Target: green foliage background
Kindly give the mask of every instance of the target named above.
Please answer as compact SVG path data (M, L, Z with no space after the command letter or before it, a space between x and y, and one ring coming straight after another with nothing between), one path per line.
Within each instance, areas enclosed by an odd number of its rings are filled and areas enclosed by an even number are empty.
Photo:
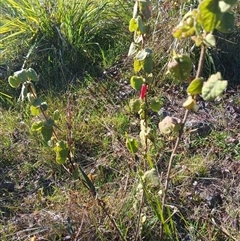
M127 48L127 41L128 37L125 26L129 18L128 3L116 0L90 1L92 0L72 0L68 1L60 0L56 1L46 0L42 1L38 0L8 0L0 2L0 6L2 13L0 17L0 32L1 38L0 43L1 65L7 65L10 72L20 69L21 60L25 59L25 65L30 66L40 73L44 89L51 87L62 89L66 88L66 84L74 82L77 77L82 79L86 71L93 75L97 75L102 67L109 66L123 50Z
M72 176L54 161L56 155L31 128L32 122L39 121L38 116L32 116L30 103L19 104L15 101L19 95L19 90L10 88L6 78L24 66L27 70L31 66L39 75L40 81L36 83L37 92L48 105L47 114L53 117L58 110L57 124L60 128L58 132L60 138L66 138L67 108L69 98L73 117L72 124L74 143L74 162L81 165L94 183L100 196L124 237L137 240L137 225L140 224L139 232L145 240L156 240L159 234L159 220L163 220L162 211L160 203L161 193L150 185L139 188L140 181L137 172L142 166L142 155L134 152L143 148L134 140L139 138L139 120L131 109L139 110L140 104L139 95L142 79L132 75L132 61L125 57L133 37L128 31L128 25L132 15L132 1L110 0L55 0L0 0L0 99L6 101L12 95L14 105L0 106L0 159L1 174L0 179L0 239L6 241L30 237L43 237L49 240L60 240L71 235L81 235L82 240L89 240L90 235L95 240L118 240L120 236L113 224L100 207L90 198L85 186L79 181L72 181ZM235 190L239 190L239 175L234 176L239 167L240 146L239 141L239 125L235 118L234 108L239 104L239 95L236 91L229 101L224 95L223 101L215 107L209 104L205 107L211 116L209 122L213 121L213 131L205 137L188 132L173 163L171 188L169 203L174 205L166 209L168 220L165 240L176 240L190 237L197 240L234 240L226 235L212 223L211 209L207 207L204 193L197 191L214 190L207 183L219 180L215 187L222 191L224 204L214 214L217 221L229 214L227 223L223 223L223 227L239 239L239 234L233 224L238 218L239 210L236 206L236 197ZM165 75L167 62L169 62L172 48L189 53L196 66L199 58L199 53L189 40L174 42L170 32L181 18L198 1L164 1L152 0L153 17L150 21L152 34L146 38L146 47L153 47L153 70L154 76L152 93L158 98L151 99L149 124L156 136L156 150L150 149L150 154L147 158L153 169L143 175L142 179L162 182L173 144L170 139L159 137L157 123L161 117L157 111L163 106L175 113L181 109L183 96L186 96L185 86L178 88L169 76ZM232 35L220 35L217 39L221 46L209 49L206 55L204 73L207 76L220 70L228 78L237 80L239 61L239 29L239 24ZM130 81L134 88L132 93L137 95L135 100L128 105L121 93L126 93ZM1 184L7 182L17 184L13 193L2 189ZM138 196L143 188L148 201L142 210ZM128 132L127 146L137 147L130 154L126 149L126 134ZM61 163L66 156L66 152L57 160ZM29 229L30 221L35 225L33 230ZM125 63L118 69L118 60ZM57 152L64 150L64 142L62 144ZM202 190L196 190L195 182ZM103 77L103 69L108 75ZM229 104L234 107L229 112ZM116 79L112 72L118 73ZM233 169L228 169L234 163Z

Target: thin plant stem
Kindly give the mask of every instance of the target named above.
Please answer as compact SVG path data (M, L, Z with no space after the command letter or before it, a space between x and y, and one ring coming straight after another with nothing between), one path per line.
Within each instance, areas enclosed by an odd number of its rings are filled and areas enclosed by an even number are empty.
M30 84L29 89L30 93L33 95L34 99L37 99L37 96L35 92L31 86ZM39 108L45 120L47 121L48 119L44 111L40 105L40 108ZM57 135L54 129L53 130L53 134L56 139L58 139L57 136Z
M146 105L146 109L144 115L144 119L145 131L145 135L148 130L148 112L147 114L148 107L147 92L144 100ZM144 165L144 173L147 169L147 161L146 161L148 150L148 139L146 135L145 136L145 150Z
M162 203L162 208L163 218L164 216L165 210L165 206L166 198L169 186L170 180L170 175L173 161L175 156L181 139L183 132L184 127L190 111L187 108L186 110L183 119L181 122L181 130L180 128L179 134L177 138L172 152L169 160L168 169L167 171L165 184L163 192ZM201 75L202 69L203 69L205 53L206 51L206 47L202 44L201 48L201 52L197 70L196 77L194 78L199 78ZM163 231L163 227L165 223L166 222L162 222L160 226L160 240L162 240L164 235Z

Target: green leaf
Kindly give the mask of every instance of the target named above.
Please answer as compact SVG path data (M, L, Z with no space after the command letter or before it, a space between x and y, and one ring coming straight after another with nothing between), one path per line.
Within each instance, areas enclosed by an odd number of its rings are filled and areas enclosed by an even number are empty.
M34 116L38 116L40 114L40 110L39 107L36 107L32 105L30 107L31 114Z
M134 154L138 151L138 143L136 139L128 137L127 133L126 136L126 146L131 153Z
M142 33L140 34L145 34L147 31L147 29L143 22L142 17L140 16L137 17L137 23L138 27L137 31L138 30Z
M150 107L153 111L158 112L160 109L162 105L162 102L158 100L154 99L152 99L150 103Z
M197 111L198 109L198 107L196 103L196 100L192 98L191 94L189 97L188 95L188 99L183 103L183 107L189 110Z
M55 148L54 146L54 150L56 154L56 162L61 165L62 163L63 165L66 161L68 156L68 146L66 141L61 140L57 142Z
M216 45L216 41L215 37L212 33L208 33L210 34L207 34L205 38L205 42L208 46L213 47L217 46Z
M41 98L38 98L34 99L34 100L32 104L34 107L39 107L41 105L42 101L42 99Z
M52 128L55 124L54 120L50 118L44 122L44 125L49 128Z
M222 80L222 77L220 72L217 73L212 75L211 75L209 79L208 79L206 83L205 81L202 90L202 96L204 100L208 101L212 101L216 99L217 97L221 95L226 88L228 83L226 80Z
M53 127L48 127L45 125L43 125L41 129L41 133L44 140L44 141L48 142L51 138L53 133Z
M218 3L219 0L203 0L199 5L198 10L199 8L198 20L201 24L206 32L212 32L215 28L219 20L220 18L221 20L221 12Z
M129 31L132 32L137 31L138 27L138 24L136 19L134 18L132 18L129 23Z
M39 122L34 122L31 127L31 131L36 132L36 131L40 131L43 126L43 122L41 121L37 121Z
M27 77L33 81L37 82L38 81L38 77L37 74L34 69L30 68L27 70Z
M176 80L182 80L180 81L186 80L189 76L192 69L192 63L190 57L184 54L182 55L178 55L174 56L174 60L168 64L168 72L166 73L170 73Z
M129 103L130 108L131 112L135 113L139 113L138 112L140 109L141 102L139 98L135 99L131 99Z
M139 47L136 43L132 42L129 49L128 56L130 56L134 54L138 51Z
M217 30L223 33L230 33L234 31L235 23L235 17L233 13L231 12L228 12L224 13L221 19L216 27Z
M141 61L135 60L134 61L134 70L137 74L142 68L142 64Z
M150 56L147 56L142 62L143 69L146 73L150 74L152 72L153 66L153 62L151 54Z
M132 76L130 80L130 83L132 87L133 88L138 91L140 91L143 83L144 81L145 80L141 77L136 76Z
M21 82L19 79L14 76L9 76L8 80L9 84L12 88L18 88L20 86Z
M24 69L22 69L22 70L14 72L14 75L12 75L22 83L26 81L27 81L27 71Z
M136 60L141 61L142 61L147 57L151 55L152 55L152 50L148 48L144 49L141 49L143 50L139 51L135 57Z
M235 4L237 1L238 0L220 0L219 3L219 7L221 11L222 12L226 12L230 10Z
M46 111L48 107L47 103L46 102L42 102L40 106L42 110L42 111Z
M190 84L187 89L187 93L194 95L199 94L202 92L203 82L203 78L196 78L198 79L194 79Z
M55 121L59 120L60 116L60 114L59 110L55 110L53 114L53 117L54 121Z

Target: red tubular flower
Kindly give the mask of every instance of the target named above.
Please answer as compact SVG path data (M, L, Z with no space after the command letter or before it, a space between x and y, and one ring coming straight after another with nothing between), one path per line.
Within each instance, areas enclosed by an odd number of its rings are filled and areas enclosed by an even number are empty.
M147 85L146 84L142 84L140 95L140 98L143 99L145 98L147 90Z

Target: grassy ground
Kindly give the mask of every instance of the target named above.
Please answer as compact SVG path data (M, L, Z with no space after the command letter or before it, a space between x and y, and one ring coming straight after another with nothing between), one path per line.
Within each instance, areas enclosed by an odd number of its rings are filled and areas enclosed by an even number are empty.
M141 173L143 169L143 158L141 151L134 157L127 151L125 133L138 138L139 128L138 116L130 113L128 103L130 97L140 95L129 87L129 78L131 74L131 62L124 56L128 49L121 44L130 36L123 36L115 53L101 45L103 52L97 52L85 57L90 68L70 68L71 62L69 58L58 60L58 56L46 51L43 56L33 51L27 65L37 63L39 57L43 61L44 65L39 65L39 74L46 67L44 62L46 57L53 56L52 64L47 63L49 70L40 77L43 84L36 87L42 97L49 105L49 114L57 108L61 114L58 124L63 131L58 133L62 137L66 136L67 106L70 99L73 117L72 124L75 150L74 163L82 166L94 182L101 203L93 198L82 182L76 180L61 166L56 163L54 152L44 144L38 135L31 132L30 127L34 120L31 114L27 103L15 103L19 91L13 92L7 87L5 77L22 65L22 57L4 53L1 64L1 91L13 95L13 105L4 99L0 111L0 239L4 241L15 240L125 240L158 240L160 212L159 202L165 178L167 166L174 142L163 138L158 131L156 125L162 117L157 114L152 114L150 122L156 133L156 148L151 149L151 164L157 171L159 185L155 188L144 186L150 190L146 194L144 205L141 201ZM165 240L173 240L232 241L239 240L240 164L239 120L240 116L239 104L240 92L235 80L233 88L229 88L220 101L205 104L200 102L200 110L198 114L191 113L171 173L171 183L167 200L169 221L165 231ZM155 50L156 84L154 92L161 95L162 106L167 114L180 117L184 114L181 105L186 96L184 88L176 86L164 76L164 66L167 62L170 49L174 45L170 31L179 17L176 13L187 10L189 4L169 3L167 0L165 6L155 5L154 18L155 33L149 41L149 45L153 45ZM59 69L63 69L64 75L58 73L64 86L60 92L56 76ZM46 41L51 41L43 34L44 38L36 42L44 50ZM232 52L229 46L228 55L236 53L235 44ZM164 21L167 17L172 20L168 26ZM90 66L98 69L97 74L92 72ZM121 10L121 17L125 14L123 9L128 9L127 5ZM68 75L72 77L67 80L67 89L65 80ZM236 34L228 38L239 36L239 29ZM95 59L97 63L91 64L91 59ZM162 15L157 15L160 6ZM25 55L31 46L26 47ZM119 1L110 1L116 5ZM185 44L187 50L192 47ZM181 43L175 47L182 48ZM120 48L123 52L119 58ZM15 43L13 38L10 46ZM52 68L57 73L51 73ZM192 53L193 57L198 53Z

